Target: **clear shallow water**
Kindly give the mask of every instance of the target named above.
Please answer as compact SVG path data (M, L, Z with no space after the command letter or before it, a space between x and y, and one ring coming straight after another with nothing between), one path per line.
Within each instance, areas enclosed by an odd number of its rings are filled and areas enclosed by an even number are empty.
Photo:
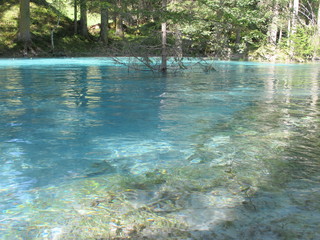
M320 205L319 200L319 173L320 160L319 119L320 67L316 64L294 65L261 64L244 62L214 62L216 72L204 73L199 70L163 76L146 72L128 72L126 68L115 66L110 59L100 58L71 59L0 60L0 212L0 235L4 239L82 239L72 229L78 228L89 232L83 239L106 237L103 232L108 232L110 238L120 234L125 237L133 223L127 220L126 210L129 206L139 210L140 222L151 217L140 209L145 205L152 209L152 220L138 233L151 238L159 216L183 225L183 234L195 239L302 239L319 239ZM111 202L104 199L109 195L116 196ZM111 218L101 220L101 216L109 214ZM105 222L105 227L98 226L97 222ZM126 195L130 188L133 196Z

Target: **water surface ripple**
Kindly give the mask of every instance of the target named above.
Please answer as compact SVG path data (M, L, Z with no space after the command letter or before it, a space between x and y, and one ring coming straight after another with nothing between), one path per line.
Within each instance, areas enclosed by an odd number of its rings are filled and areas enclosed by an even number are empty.
M135 239L219 239L320 239L320 189L319 185L320 149L319 131L320 123L320 68L318 64L270 64L243 62L213 62L216 72L204 72L196 68L179 73L164 75L146 72L135 72L114 64L111 58L76 58L70 59L0 60L0 239L115 239L131 237Z

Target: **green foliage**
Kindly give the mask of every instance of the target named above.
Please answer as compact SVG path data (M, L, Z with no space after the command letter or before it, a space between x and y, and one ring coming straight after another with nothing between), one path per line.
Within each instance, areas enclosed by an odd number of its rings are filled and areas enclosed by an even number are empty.
M159 32L161 28L161 27L160 23L156 22L151 22L144 24L139 27L137 31L138 34L141 35L145 36L152 35L156 32Z
M231 1L203 0L201 1L190 1L176 2L175 7L171 7L171 9L178 9L184 12L187 20L180 22L185 38L192 41L191 47L196 48L204 54L226 57L228 58L233 53L245 53L248 49L257 47L258 43L264 38L264 34L261 30L261 28L264 24L265 18L259 9L256 1Z
M299 27L289 38L285 38L279 45L279 49L285 52L288 56L288 58L291 58L297 61L301 61L310 60L312 59L319 48L315 43L317 42L312 41L317 37L314 29L305 27Z
M312 59L314 51L313 50L311 43L311 37L313 34L313 33L310 29L306 28L301 28L301 27L297 29L297 30L291 37L290 35L289 41L292 41L292 47L294 50L294 55L295 57L309 60Z
M291 29L297 29L293 35L288 28L288 19L292 19L292 9L289 8L287 0L268 1L248 0L235 1L231 0L222 1L218 0L183 0L168 1L167 10L162 9L162 0L142 1L124 0L120 1L88 1L88 25L94 25L99 23L101 6L107 7L109 16L109 48L123 48L118 50L124 54L127 49L134 49L136 44L140 44L153 55L162 54L159 49L161 29L161 23L166 21L168 25L168 53L173 54L179 40L184 56L213 56L229 59L234 55L240 55L245 58L250 53L259 48L264 55L275 54L272 47L266 47L269 28L271 24L276 24L278 29L278 36L283 36L281 41L275 43L278 55L280 51L282 56L267 57L266 59L282 59L285 53L293 59L298 60L311 59L320 53L317 35L315 32L317 11L318 5L316 1L301 4L301 13L297 16L300 27L296 26ZM32 0L31 5L31 32L34 36L33 41L42 48L44 54L48 54L50 50L51 33L54 28L55 46L62 52L78 54L82 55L79 50L83 50L85 55L96 55L96 49L100 47L107 48L96 42L99 38L99 27L94 30L90 39L75 38L71 37L73 33L73 0ZM1 19L0 26L0 49L2 53L16 50L15 35L17 31L18 1L1 1L0 6ZM125 35L125 39L115 36L115 20L118 15L122 16ZM177 39L175 31L181 32L181 40ZM71 42L80 46L67 45ZM111 52L105 49L101 52ZM74 50L68 52L69 47Z

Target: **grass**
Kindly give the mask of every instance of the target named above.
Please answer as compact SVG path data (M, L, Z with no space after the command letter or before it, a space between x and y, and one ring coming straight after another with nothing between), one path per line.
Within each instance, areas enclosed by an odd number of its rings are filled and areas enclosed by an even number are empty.
M50 37L51 31L55 26L57 22L58 18L57 12L51 9L44 5L35 4L34 2L30 3L31 21L31 25L30 29L32 34L33 43L37 48L37 53L40 55L46 55L50 52L51 48ZM17 43L16 39L16 35L18 31L18 27L17 23L18 21L17 17L19 14L19 6L16 1L6 1L6 3L0 5L1 20L0 29L0 56L21 56L21 46ZM61 15L60 25L57 30L58 33L63 31L65 35L70 28L71 20Z
M62 14L55 6L49 7L44 1L38 0L40 1L31 2L30 6L31 10L31 27L32 40L35 47L37 56L42 57L42 56L47 57L58 55L65 56L83 56L104 54L106 47L97 42L97 38L94 36L88 39L73 34L73 21L70 7L64 9ZM23 56L21 52L22 47L16 41L16 35L18 31L17 18L19 14L19 7L17 1L7 1L0 5L0 57L21 57ZM88 24L97 23L98 21L97 15L89 14L88 19ZM54 54L53 51L51 41L51 31L55 28L53 36L55 50ZM59 26L57 24L59 20Z
M12 41L15 37L17 29L17 18L16 18L18 10L18 6L13 4L12 1L7 1L1 5L0 6L0 17L1 15L0 22L0 55L7 48L13 48L16 44Z
M57 0L53 1L54 0L47 0L47 2L53 6L61 12L62 14L70 19L74 19L74 10L73 5L69 4L66 4L65 1ZM96 13L93 13L89 12L87 21L89 26L99 23L100 23L100 15ZM78 8L78 17L80 16L79 7ZM90 5L90 2L89 3Z
M124 42L130 42L130 45L139 45L143 40L145 43L145 36L143 36L134 29L129 28L125 36L125 40L115 36L113 27L109 31L109 44L105 45L98 41L100 31L92 32L89 38L85 38L79 35L74 35L73 12L73 7L67 4L60 4L50 5L50 1L37 0L30 3L31 11L31 30L33 45L35 49L36 56L40 57L63 56L104 56L125 55L129 54L124 49L128 44ZM0 57L23 57L22 51L23 47L16 42L16 35L18 31L17 18L19 14L19 7L17 1L10 0L0 5ZM100 19L99 14L93 13L88 13L88 26L99 23ZM152 44L159 40L152 35L148 39L148 44ZM53 29L54 50L51 41L51 34ZM148 33L148 26L143 28L143 32Z

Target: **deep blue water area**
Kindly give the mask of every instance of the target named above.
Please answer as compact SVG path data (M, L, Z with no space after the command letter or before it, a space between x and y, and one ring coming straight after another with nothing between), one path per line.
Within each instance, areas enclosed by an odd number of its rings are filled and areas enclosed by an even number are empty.
M231 117L233 113L248 105L253 99L246 99L242 96L250 92L251 98L254 90L248 87L237 89L237 83L219 81L212 83L212 76L208 75L187 73L186 76L174 76L170 79L157 75L141 72L129 72L125 69L110 65L110 61L102 59L42 59L40 60L15 60L8 66L4 65L1 69L2 82L1 99L1 141L7 156L17 157L12 170L18 172L20 178L26 179L26 185L35 186L52 183L69 172L80 172L94 161L115 157L110 153L97 150L97 146L112 144L111 151L117 152L119 146L123 152L126 147L138 147L133 151L144 151L143 146L139 146L139 141L144 141L148 144L153 145L157 143L175 145L190 144L190 140L185 138L202 129L194 129L193 125L198 120L207 121L212 124L225 118ZM159 160L170 161L167 156ZM122 158L127 154L119 153ZM234 97L241 101L233 101Z
M7 239L67 239L68 231L63 228L66 222L52 223L56 216L52 214L66 208L59 200L63 194L76 197L64 201L77 210L85 198L100 198L96 195L80 189L90 183L96 186L110 183L117 176L144 177L153 174L173 174L180 169L193 169L185 180L186 184L212 184L200 190L182 190L188 192L189 202L173 215L188 225L194 239L208 239L215 232L216 239L316 239L320 237L319 227L320 213L319 193L320 141L319 137L320 89L320 64L279 64L240 62L209 62L217 70L208 72L196 66L186 70L164 74L142 71L134 71L118 65L110 58L68 58L64 59L0 59L0 238ZM160 191L159 180L148 191ZM40 221L38 215L43 209L45 218ZM171 188L182 189L173 182ZM162 179L162 187L170 181ZM197 176L192 176L195 171L202 172ZM76 218L69 210L68 217ZM213 184L219 178L222 182ZM46 201L46 207L41 206Z

